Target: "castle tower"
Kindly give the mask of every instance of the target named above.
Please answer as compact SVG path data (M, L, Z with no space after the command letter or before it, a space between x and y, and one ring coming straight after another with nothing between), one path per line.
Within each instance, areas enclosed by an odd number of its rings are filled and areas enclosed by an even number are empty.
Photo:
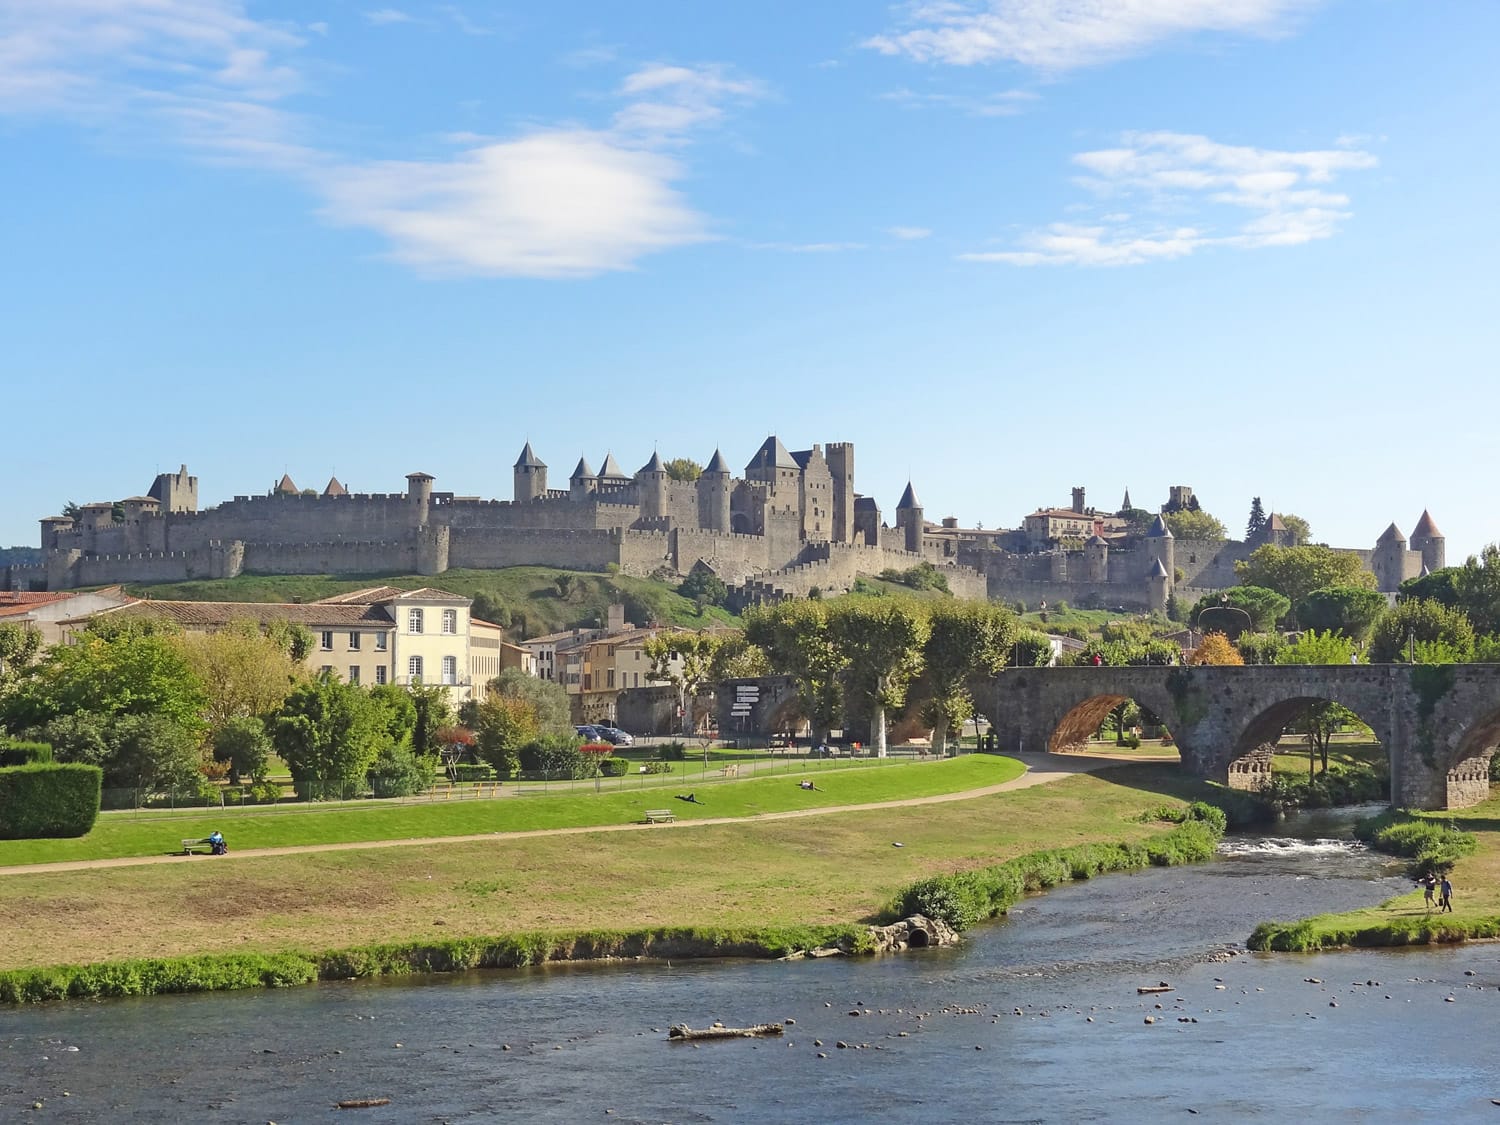
M432 499L434 476L423 472L407 474L408 488L408 502L414 509L415 524L419 527L425 527L428 521Z
M1405 558L1407 551L1407 540L1393 521L1377 540L1371 559L1371 568L1377 580L1377 588L1382 592L1396 592L1405 576Z
M535 454L528 440L525 444L513 469L513 500L518 503L534 500L544 496L547 490L547 467Z
M632 478L625 474L611 452L607 453L596 480L598 488L616 489L623 485L629 484Z
M58 536L74 530L74 520L66 516L51 516L44 518L40 521L41 531L41 547L45 550L55 549L58 545Z
M1078 514L1082 514L1086 511L1085 504L1086 490L1082 487L1074 487L1072 490L1072 511Z
M1059 544L1053 548L1049 555L1049 576L1051 581L1060 583L1068 581L1068 556Z
M1174 536L1159 513L1143 539L1147 560L1147 579L1154 581L1158 564L1167 579L1170 588L1175 572L1175 547ZM1165 606L1165 593L1161 605Z
M582 500L587 498L595 492L597 486L594 471L582 455L569 481L570 498L574 500Z
M904 548L907 552L921 554L924 529L923 507L916 497L912 485L909 481L896 508L896 526L904 531Z
M333 475L321 495L326 498L341 497L346 497L348 494L346 487Z
M852 543L855 537L854 505L855 501L854 462L854 447L851 442L827 443L825 457L832 479L831 528L830 537L833 542Z
M1108 556L1109 548L1106 540L1096 534L1086 542L1084 549L1087 580L1094 583L1105 583L1108 577Z
M198 479L189 475L185 465L181 466L178 474L159 473L147 494L159 501L163 513L196 511L198 506Z
M700 527L706 530L727 533L731 530L731 495L732 491L731 472L720 450L716 449L712 458L696 483Z
M637 492L642 518L664 519L668 513L668 475L658 452L653 452L652 458L636 474Z
M1133 509L1128 487L1125 490L1121 508L1120 510L1122 513Z
M1421 553L1424 566L1431 572L1445 568L1445 538L1436 526L1428 511L1424 510L1410 538L1410 549Z
M1147 573L1148 602L1150 610L1154 612L1165 612L1170 591L1172 576L1159 558L1153 560Z
M300 491L288 473L284 473L283 477L272 490L274 494L281 495L299 495Z

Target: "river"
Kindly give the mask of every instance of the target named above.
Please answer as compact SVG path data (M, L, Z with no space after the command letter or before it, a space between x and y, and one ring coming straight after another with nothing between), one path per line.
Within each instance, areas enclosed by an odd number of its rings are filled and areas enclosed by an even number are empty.
M555 967L395 982L350 982L287 990L64 1004L0 1012L0 1119L70 1122L347 1122L339 1099L389 1097L390 1105L356 1112L357 1122L1051 1122L1147 1120L1373 1122L1499 1120L1500 945L1303 955L1239 955L1224 963L1203 961L1206 952L1243 941L1256 922L1374 903L1411 885L1389 861L1335 838L1342 823L1304 819L1279 839L1229 838L1212 864L1109 877L1025 900L1004 920L975 929L961 947L876 959ZM664 1040L670 1022L704 1026L716 1019L734 1025L787 1019L785 1038L674 1045ZM1136 987L1170 981L1174 992L1141 996Z

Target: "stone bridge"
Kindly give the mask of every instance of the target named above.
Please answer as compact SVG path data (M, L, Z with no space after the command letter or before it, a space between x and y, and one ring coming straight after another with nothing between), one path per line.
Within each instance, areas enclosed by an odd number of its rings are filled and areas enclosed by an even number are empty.
M1343 705L1367 723L1388 753L1394 805L1419 809L1459 808L1482 801L1489 793L1489 760L1500 741L1500 665L1352 665L1344 666L1294 666L1104 667L1007 669L996 678L991 713L1001 752L1056 750L1082 744L1094 734L1111 709L1128 698L1156 715L1172 734L1186 768L1200 776L1241 788L1257 788L1269 774L1271 749L1282 730L1310 704L1324 700Z

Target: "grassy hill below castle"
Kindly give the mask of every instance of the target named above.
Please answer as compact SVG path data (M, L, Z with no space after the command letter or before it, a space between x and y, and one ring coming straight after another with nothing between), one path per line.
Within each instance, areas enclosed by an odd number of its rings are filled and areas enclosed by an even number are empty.
M677 593L673 585L650 579L539 567L518 567L498 570L453 569L436 576L374 575L353 578L316 575L263 576L245 575L232 579L192 581L151 585L129 584L125 589L135 596L166 600L271 602L312 601L377 585L409 589L431 586L476 599L476 615L509 628L513 636L525 638L603 622L609 603L624 603L627 620L639 624L657 623L692 628L738 621L729 611L709 605L700 611L694 601Z

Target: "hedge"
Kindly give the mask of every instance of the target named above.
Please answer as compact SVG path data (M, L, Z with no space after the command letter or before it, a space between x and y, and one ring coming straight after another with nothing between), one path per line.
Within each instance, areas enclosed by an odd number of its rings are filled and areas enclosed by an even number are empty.
M83 836L91 830L97 818L101 803L102 771L99 767L76 763L62 764L39 763L23 766L0 768L0 839Z
M0 767L9 767L40 763L49 763L53 761L53 749L49 743L5 739L0 739Z

